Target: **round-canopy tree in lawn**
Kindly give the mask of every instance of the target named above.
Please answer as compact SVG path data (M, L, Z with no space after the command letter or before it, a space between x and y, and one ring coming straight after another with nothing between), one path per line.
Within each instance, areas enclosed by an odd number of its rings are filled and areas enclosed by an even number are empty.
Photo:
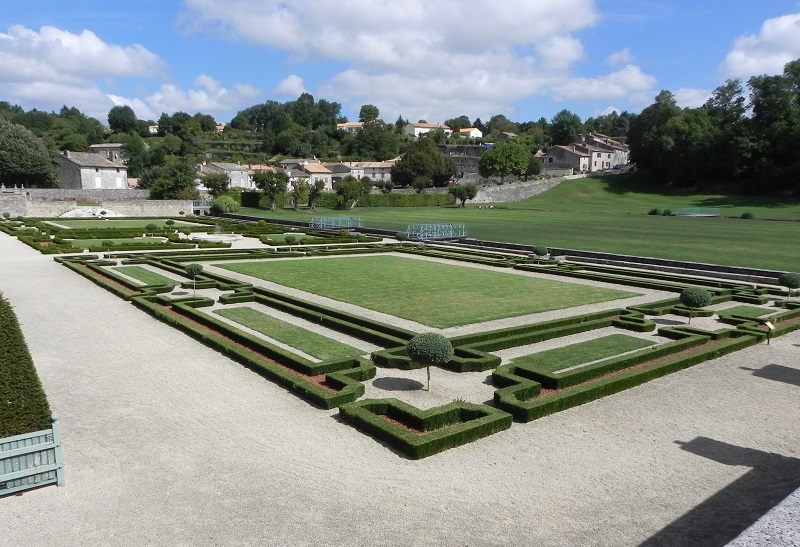
M407 347L408 354L412 361L420 366L427 366L427 390L430 391L430 367L433 365L443 365L449 362L453 356L453 349L452 345L448 339L442 335L435 333L423 333L412 338Z
M800 289L800 273L791 273L787 272L780 275L778 281L781 286L787 287L787 299L791 297L793 290Z
M187 275L191 276L193 281L193 296L196 296L196 276L200 275L203 270L203 266L199 264L194 263L186 266L185 269Z
M288 235L286 236L285 237L285 241L289 248L289 252L293 251L292 250L292 246L296 244L298 242L298 238L296 236L292 235Z
M680 295L680 302L682 304L690 309L689 320L687 324L690 324L694 310L706 306L710 303L712 298L710 293L704 289L696 287L691 287L682 291Z
M534 246L532 249L531 254L535 256L538 265L541 257L546 256L549 252L548 248L544 246Z
M154 236L155 231L158 230L158 225L157 225L153 223L150 223L145 226L145 230L150 232L152 237L153 236Z

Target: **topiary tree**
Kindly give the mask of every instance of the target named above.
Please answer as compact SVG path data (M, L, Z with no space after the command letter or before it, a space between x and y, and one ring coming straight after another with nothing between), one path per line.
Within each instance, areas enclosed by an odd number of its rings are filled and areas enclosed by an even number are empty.
M113 245L113 242L109 240L103 240L102 242L102 246L107 250L105 251L109 251L111 246Z
M395 234L395 239L396 239L401 242L406 241L408 238L408 233L406 232L399 232Z
M155 223L150 223L145 226L145 230L151 233L151 237L155 232L158 228L158 227Z
M442 335L435 333L423 333L412 338L407 347L408 354L412 361L420 366L425 366L427 369L427 390L430 391L430 367L433 365L443 365L449 362L453 356L453 349L452 345L448 339Z
M196 277L201 274L203 270L203 266L196 263L191 263L193 264L188 264L185 268L187 275L191 276L193 281L193 296L196 296Z
M166 225L170 227L172 227L175 223L175 221L171 219L167 219L165 222Z
M544 246L534 246L531 251L531 254L535 256L538 265L539 264L540 258L549 254L549 249Z
M791 297L793 290L800 289L800 273L791 273L787 272L780 275L778 279L778 283L782 286L787 287L787 299Z
M289 248L289 252L293 251L292 250L292 245L296 244L298 240L296 236L292 235L288 235L285 237L285 241Z
M706 290L698 287L691 287L682 291L680 295L680 302L690 310L689 320L687 324L690 324L694 310L706 306L710 303L712 298L710 293Z

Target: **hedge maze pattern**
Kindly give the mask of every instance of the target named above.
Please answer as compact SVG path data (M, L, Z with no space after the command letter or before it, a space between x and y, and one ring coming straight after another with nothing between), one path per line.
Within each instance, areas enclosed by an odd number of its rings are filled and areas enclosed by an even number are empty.
M609 395L765 340L767 320L775 326L774 337L800 328L800 302L782 299L778 289L656 272L639 272L611 267L542 261L538 264L528 257L414 245L357 244L346 247L331 245L291 253L268 250L219 250L126 254L85 255L56 258L60 263L135 305L143 311L197 339L323 409L339 408L342 419L411 458L421 458L473 441L511 427L512 421L526 422ZM407 341L419 333L261 286L238 281L206 269L196 278L197 298L190 295L193 281L185 274L186 263L266 260L290 256L337 256L350 253L405 253L557 276L606 282L622 287L638 287L674 293L674 298L629 307L571 316L451 337L455 356L443 367L456 373L489 372L494 393L493 403L480 404L458 400L440 407L424 411L392 398L362 400L366 382L376 376L376 367L412 369L406 350ZM274 343L263 336L226 321L209 309L232 305L267 307L380 348L367 356L326 361L308 359ZM657 327L657 318L666 314L689 315L690 310L680 305L678 294L689 286L699 286L712 293L712 304L740 303L718 313L707 309L696 311L694 317L717 315L718 330L705 330L683 324ZM557 351L536 353L504 364L496 352L611 327L618 339L598 341L596 346L566 345ZM123 273L128 266L137 266L172 281L149 285ZM627 339L644 333L658 334L659 343L632 343ZM611 341L621 342L622 351L597 348Z

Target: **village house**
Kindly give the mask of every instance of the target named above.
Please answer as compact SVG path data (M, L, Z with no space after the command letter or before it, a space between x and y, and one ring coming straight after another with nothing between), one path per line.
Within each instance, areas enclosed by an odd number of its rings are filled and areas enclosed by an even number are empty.
M59 165L61 177L61 187L67 189L128 189L127 167L123 164L112 162L99 153L85 153L65 151L59 158Z
M201 179L203 175L216 174L224 174L229 177L229 188L241 188L249 190L256 189L249 172L249 169L239 163L215 162L204 162L196 167Z
M343 123L337 123L337 129L350 133L358 133L363 127L363 122L345 122Z
M562 145L548 147L543 167L546 169L573 169L574 172L589 172L590 158L588 152L582 150L578 150L575 145L564 146Z
M419 123L408 123L404 128L405 133L411 136L418 137L431 131L441 129L448 137L452 134L452 130L446 125L441 124Z
M473 127L474 128L463 128L458 131L458 135L462 137L475 139L476 138L482 138L483 134L481 130Z
M120 143L103 143L99 144L94 144L89 146L89 152L102 155L111 162L118 163L125 163L125 160L123 150L124 144Z

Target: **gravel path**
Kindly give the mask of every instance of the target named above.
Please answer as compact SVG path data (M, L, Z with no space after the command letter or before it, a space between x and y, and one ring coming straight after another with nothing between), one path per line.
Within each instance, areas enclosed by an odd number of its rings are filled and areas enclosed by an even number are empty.
M62 417L67 471L65 488L52 487L0 499L0 545L123 545L494 545L723 545L800 486L800 383L800 331L778 339L529 424L519 424L483 440L419 461L408 460L337 419L337 411L321 411L160 322L6 235L0 234L0 289L14 305L52 407ZM443 396L445 371L433 370L432 392L413 391L420 405ZM384 397L404 393L390 378L368 388Z

